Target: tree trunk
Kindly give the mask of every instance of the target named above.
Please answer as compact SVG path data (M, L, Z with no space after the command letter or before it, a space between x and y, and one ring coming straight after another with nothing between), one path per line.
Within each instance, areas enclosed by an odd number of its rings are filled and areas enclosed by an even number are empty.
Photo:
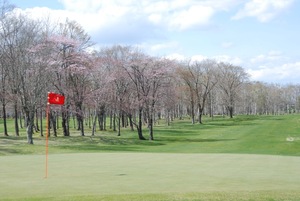
M104 113L103 116L103 130L107 131L106 130L106 113Z
M77 124L78 128L76 129L80 131L80 135L83 136L84 136L84 122L82 114L79 114L77 113L76 117L78 125Z
M113 131L116 131L116 116L114 111L113 118Z
M198 114L199 112L198 117L198 122L201 124L203 124L202 119L203 111L203 107L202 109L201 104L198 104Z
M33 137L34 121L34 111L29 111L25 112L25 113L27 121L27 129L26 127L27 135L27 143L29 144L33 144Z
M43 134L43 111L41 107L40 112L40 135L42 138Z
M14 107L14 112L15 116L14 119L15 133L16 136L19 136L19 132L18 117L18 113L17 102L15 102Z
M56 123L56 114L55 113L51 111L49 117L50 115L50 124L48 125L52 125L53 133L54 136L57 137L57 130L56 126L57 128Z
M192 124L195 124L195 114L194 109L194 105L192 102L191 108L191 112Z
M6 109L6 105L4 100L3 99L2 106L3 114L3 118L4 132L4 136L8 136L7 126L7 122Z
M89 129L93 128L91 126L91 117L92 115L90 109L88 109L88 125Z
M155 103L156 102L152 101L151 105L148 111L148 123L149 135L149 139L150 141L154 140L153 128L154 120L154 114L155 108L154 110L155 104Z
M95 109L94 119L93 120L92 133L91 135L94 136L95 135L96 127L97 118L98 114L97 116L97 112Z
M199 113L199 123L202 124L203 124L202 119L202 115L203 117L202 113L203 112Z
M118 121L117 126L118 124L118 132L117 136L121 136L121 118L122 118L120 113L121 113L120 111L117 119Z
M80 131L80 135L83 136L84 136L84 113L82 109L82 101L81 103L80 101L76 103L76 117L78 124L78 129L76 129Z
M80 118L80 125L81 123L80 130L81 136L85 136L84 131L84 119L82 115Z
M170 126L170 112L168 108L167 110L167 117L166 118L167 122L167 126Z
M195 109L194 98L192 94L193 93L191 90L191 103L190 101L191 105L191 110L190 113L191 111L192 124L195 124Z
M152 140L150 141L154 140L153 131L153 119L154 118L150 117L149 122L148 126L149 124L149 140Z
M101 131L105 130L105 125L104 127L105 121L105 107L106 106L102 105L100 106L100 110L97 111L98 119L98 121L99 127Z
M21 111L19 117L20 124L20 128L23 128L23 124L22 120L23 116Z
M110 111L110 127L108 128L112 129L113 117L112 111Z
M59 128L59 115L56 115L56 124L58 130Z
M142 132L142 119L143 115L142 108L139 108L139 115L138 113L139 117L138 124L137 128L138 134L140 140L147 140L143 137Z
M62 115L62 124L63 132L64 136L70 136L69 127L69 114L67 110L66 112L63 108Z
M77 128L78 131L82 130L81 129L81 122L82 124L80 114L76 114ZM75 126L74 125L74 127L75 127Z
M35 131L36 132L40 131L39 128L39 123L38 119L39 121L38 115L38 111L36 108L35 114L36 116L35 121L36 119L35 123L35 127L34 125Z
M130 114L128 115L129 121L129 126L130 124L131 131L134 131L133 123L132 118L132 114Z
M234 109L233 106L229 106L228 109L229 114L230 118L233 118L233 113Z
M125 116L123 112L121 112L121 115L122 127L123 128L127 127L127 125L125 121Z

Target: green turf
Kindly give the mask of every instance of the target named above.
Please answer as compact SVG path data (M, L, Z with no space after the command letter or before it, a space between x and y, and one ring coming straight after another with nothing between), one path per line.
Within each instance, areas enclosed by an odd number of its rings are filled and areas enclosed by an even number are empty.
M180 153L235 153L258 154L279 155L300 156L300 115L285 115L280 116L239 116L232 119L219 117L212 120L207 118L203 125L192 125L188 119L174 121L170 126L166 126L162 119L159 124L154 127L154 141L141 141L137 139L136 131L131 131L128 129L123 129L120 137L116 137L116 132L110 131L98 131L94 137L90 137L90 132L87 128L86 137L79 136L78 132L72 131L71 137L62 137L60 134L58 138L51 137L49 140L50 149L51 153L95 152L118 152L122 151L131 152ZM26 137L24 133L19 137L4 137L0 136L0 155L27 154L42 154L44 151L45 141L45 137L39 137L38 132L34 137L34 146L26 145ZM294 141L287 141L288 137L293 137ZM144 130L145 137L147 137L147 130Z
M77 131L72 131L71 137L49 137L49 177L45 180L45 137L39 137L38 133L34 135L34 145L26 144L25 130L21 129L21 137L14 137L11 131L9 137L0 136L0 200L168 200L224 200L271 201L278 200L293 201L300 200L300 132L300 115L284 115L280 116L238 116L232 119L217 117L213 120L205 117L203 125L191 125L189 119L173 121L169 127L162 120L155 127L154 141L141 141L137 139L137 133L124 128L120 137L116 137L116 133L110 130L97 132L95 137L91 137L88 128L85 137L80 137ZM12 121L8 121L11 128ZM146 129L143 134L147 136Z
M203 196L228 196L235 196L239 198L246 193L251 197L268 195L268 198L286 196L290 193L290 198L300 198L299 188L300 184L300 157L234 154L183 154L127 153L79 153L77 154L55 154L49 155L49 167L48 178L45 180L45 157L40 155L6 156L0 157L0 185L1 199L25 200L31 200L35 198L39 200L50 199L58 200L89 199L105 197L113 199L122 195L137 197L141 194L157 195L159 199L164 197L172 200L172 196L179 196L181 200L185 200L183 195L190 196L194 200Z

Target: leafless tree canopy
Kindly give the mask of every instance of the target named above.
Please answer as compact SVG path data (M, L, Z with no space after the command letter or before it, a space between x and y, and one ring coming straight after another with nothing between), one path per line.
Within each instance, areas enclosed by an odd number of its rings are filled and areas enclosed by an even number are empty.
M243 67L234 65L230 63L224 63L209 59L195 62L181 62L159 57L153 57L134 47L117 45L90 51L94 44L83 28L76 22L67 20L63 23L54 25L44 20L34 20L28 17L13 12L13 6L1 0L0 29L0 88L1 116L4 121L4 136L13 133L7 129L6 120L8 115L14 118L15 125L14 134L18 136L20 127L26 127L27 131L28 143L33 145L33 133L38 132L43 135L42 120L45 116L45 109L47 102L47 93L51 91L62 94L66 97L66 104L61 107L51 107L50 117L50 124L55 135L60 125L56 124L59 117L63 135L70 136L70 127L75 127L83 137L87 126L92 129L92 136L98 130L113 129L120 137L122 128L128 127L137 133L138 138L142 140L147 139L154 140L154 124L163 118L168 124L175 118L181 118L190 117L192 124L204 123L202 117L207 114L211 117L218 115L233 117L238 114L258 115L292 113L300 111L300 85L280 85L249 81L249 76ZM143 128L148 128L150 134L143 133Z

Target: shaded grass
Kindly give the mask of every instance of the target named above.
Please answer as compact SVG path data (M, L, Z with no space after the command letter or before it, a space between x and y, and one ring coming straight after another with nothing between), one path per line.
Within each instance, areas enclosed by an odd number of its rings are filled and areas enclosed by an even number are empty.
M173 121L170 126L166 126L162 120L154 127L154 141L144 141L138 140L136 131L130 131L128 128L122 129L120 138L116 136L116 132L110 131L98 131L95 136L90 136L90 130L86 129L86 137L79 136L78 131L74 130L72 132L71 137L63 137L60 133L59 137L49 137L50 153L94 152L116 152L114 151L138 152L177 153L240 153L280 155L300 156L300 139L289 143L286 139L290 137L300 138L300 115L286 115L284 116L238 116L232 119L217 117L213 119L206 118L203 125L198 124L192 125L189 119ZM22 133L20 137L8 136L10 137L0 137L0 155L27 154L44 154L45 138L40 136L37 132L34 137L35 146L27 145L25 133ZM144 134L147 138L147 129L145 129Z
M170 126L166 126L162 120L155 126L154 141L141 141L137 139L137 133L123 128L121 136L117 137L115 132L109 130L99 132L94 136L89 136L91 131L87 129L85 137L79 136L78 132L73 130L70 137L49 137L49 178L44 180L45 144L45 138L34 134L34 146L26 144L25 130L21 130L21 137L0 137L0 200L106 200L110 201L121 200L165 200L192 200L257 201L293 201L300 200L300 158L295 156L300 156L300 140L289 142L285 138L290 137L300 138L300 115L287 115L285 116L239 116L232 119L218 117L211 119L206 118L203 125L198 124L192 125L189 119L173 121ZM147 136L146 128L143 135Z

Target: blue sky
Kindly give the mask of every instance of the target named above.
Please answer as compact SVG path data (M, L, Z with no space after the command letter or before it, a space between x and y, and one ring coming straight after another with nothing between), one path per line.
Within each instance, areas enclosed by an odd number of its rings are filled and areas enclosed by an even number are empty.
M209 58L232 63L244 67L251 76L251 80L261 81L269 83L290 84L300 84L300 23L300 1L294 0L13 0L8 1L16 6L23 12L29 13L38 18L48 15L61 19L67 18L76 20L92 36L92 40L100 47L116 44L132 45L141 47L146 53L156 56L162 56L184 60L200 60Z

